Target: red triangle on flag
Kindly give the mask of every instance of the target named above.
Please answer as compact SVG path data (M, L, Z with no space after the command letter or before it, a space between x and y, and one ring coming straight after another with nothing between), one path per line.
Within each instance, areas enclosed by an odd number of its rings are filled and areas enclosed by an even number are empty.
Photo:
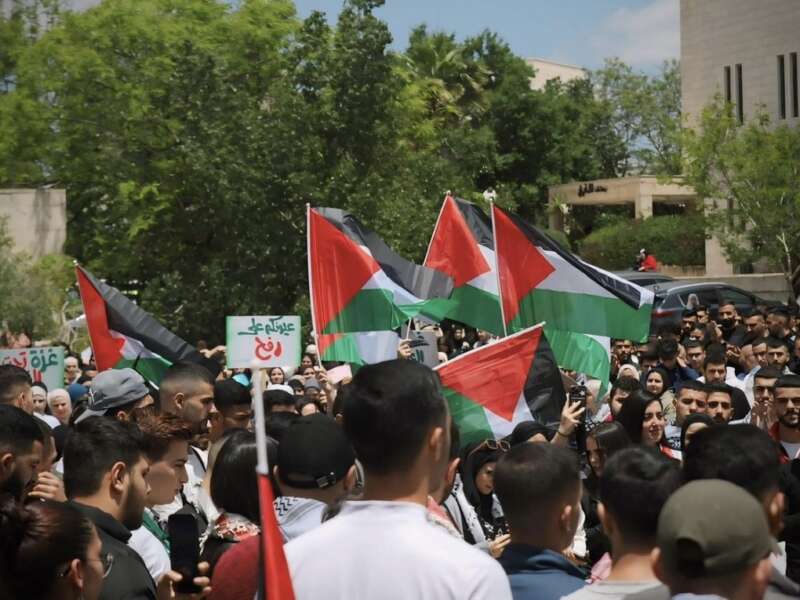
M113 337L109 331L106 303L102 296L86 276L81 267L77 266L76 271L80 294L84 309L89 334L96 365L100 372L114 367L122 357L122 350L125 343L123 339Z
M347 305L380 268L378 262L315 210L309 208L308 226L309 244L309 267L315 323L318 333L324 332L327 326Z
M465 221L455 201L451 196L447 196L444 202L441 213L436 225L425 261L425 266L444 272L453 278L455 287L460 287L482 274L489 272L491 268L480 251L477 243L469 227Z
M514 223L502 210L493 204L492 211L496 252L504 319L507 324L513 321L519 311L520 302L526 296L552 273L556 270L537 247Z
M542 335L543 327L536 327L467 353L436 368L442 384L485 408L500 417L508 421L512 421L520 396L524 390Z

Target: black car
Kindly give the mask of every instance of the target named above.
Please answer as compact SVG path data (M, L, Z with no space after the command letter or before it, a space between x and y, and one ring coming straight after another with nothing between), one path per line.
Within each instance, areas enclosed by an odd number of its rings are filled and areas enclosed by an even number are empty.
M711 318L716 318L721 299L733 302L740 313L756 306L763 307L769 307L783 304L779 302L761 298L752 293L724 283L683 283L679 281L672 281L646 286L655 293L652 323L654 331L665 324L680 324L683 312L686 308L692 295L697 298L695 303L708 307Z
M614 275L640 286L647 286L675 281L671 276L652 271L639 271L629 270L627 271L615 271Z

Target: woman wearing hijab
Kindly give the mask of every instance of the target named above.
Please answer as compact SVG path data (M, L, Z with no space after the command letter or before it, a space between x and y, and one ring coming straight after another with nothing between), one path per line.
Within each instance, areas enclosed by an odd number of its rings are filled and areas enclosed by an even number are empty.
M479 443L467 444L462 454L461 475L465 497L475 510L479 519L480 524L486 538L491 540L500 533L504 533L505 526L501 508L494 494L494 483L493 478L495 466L499 459L510 447L507 442L490 439Z
M517 424L511 434L504 438L511 448L527 442L531 442L548 443L552 441L555 435L555 430L549 428L543 424L535 421L525 421Z

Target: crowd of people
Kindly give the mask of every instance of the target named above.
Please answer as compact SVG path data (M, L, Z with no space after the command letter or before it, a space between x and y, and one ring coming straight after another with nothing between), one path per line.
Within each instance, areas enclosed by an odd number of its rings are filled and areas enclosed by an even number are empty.
M702 596L747 600L800 597L800 381L800 344L795 313L783 306L740 314L735 305L725 301L713 312L699 305L685 311L680 322L660 327L646 343L613 339L609 393L601 398L599 383L579 373L564 372L564 379L586 389L585 403L566 393L559 423L520 422L508 437L463 443L435 371L412 360L402 342L396 360L365 366L335 383L311 346L297 370L266 369L262 391L251 371L223 369L220 349L204 350L205 362L172 364L156 388L132 368L98 371L75 355L67 358L64 389L48 390L18 366L0 365L0 598L166 599L183 598L253 599L258 597L261 542L254 401L263 403L274 508L297 598L636 599ZM191 593L170 559L172 515L190 516L200 549ZM492 342L492 335L451 323L436 330L441 361Z

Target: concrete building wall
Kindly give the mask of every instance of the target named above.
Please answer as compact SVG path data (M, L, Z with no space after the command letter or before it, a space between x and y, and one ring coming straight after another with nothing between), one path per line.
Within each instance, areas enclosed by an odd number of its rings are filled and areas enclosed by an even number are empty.
M62 189L0 189L0 219L6 218L8 232L13 241L13 247L16 252L26 252L35 257L62 252L67 233L66 200L66 191Z
M725 68L730 67L731 100L736 104L738 96L737 65L741 65L742 110L746 121L762 103L774 122L800 123L800 117L793 112L793 88L800 85L800 75L793 77L792 54L800 55L800 2L796 0L681 0L681 64L683 113L691 119L695 119L716 92L726 95ZM784 70L786 118L781 120L780 113L778 55L784 56Z
M555 79L559 79L563 82L567 82L576 79L582 79L587 77L587 71L580 67L537 58L526 59L527 64L536 70L535 76L531 81L531 88L537 90L543 89L548 81Z

